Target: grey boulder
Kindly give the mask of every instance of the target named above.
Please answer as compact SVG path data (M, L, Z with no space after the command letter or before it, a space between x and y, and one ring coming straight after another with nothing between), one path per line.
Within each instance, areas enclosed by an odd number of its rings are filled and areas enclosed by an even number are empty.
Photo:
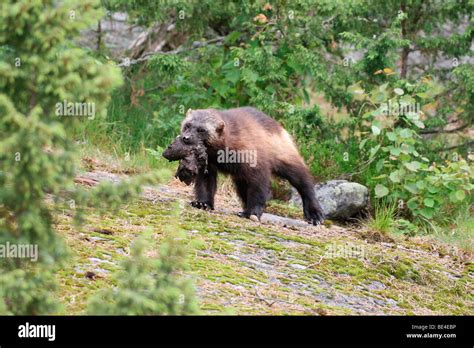
M369 192L368 188L358 183L352 182L345 180L331 180L324 183L316 184L314 188L316 197L318 200L327 219L336 220L346 220L357 215L359 213L367 208L369 204ZM296 205L302 206L301 198L297 191L293 189L290 202Z

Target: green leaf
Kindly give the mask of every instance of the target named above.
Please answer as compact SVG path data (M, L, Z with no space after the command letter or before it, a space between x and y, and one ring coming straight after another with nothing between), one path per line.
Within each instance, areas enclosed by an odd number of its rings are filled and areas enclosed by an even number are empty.
M456 199L459 201L463 201L465 199L466 195L464 191L463 190L459 190L455 192Z
M397 95L401 95L400 96L404 94L404 91L403 90L399 88L395 88L394 91Z
M420 213L421 215L428 219L431 219L433 216L435 210L431 208L426 207L422 209L421 208Z
M376 164L376 171L379 172L381 171L384 165L384 159L379 160Z
M404 104L406 106L411 105L415 103L415 99L413 98L409 95L404 95L403 97L399 98L399 102L400 104Z
M378 135L381 133L380 127L379 129L377 126L373 125L372 124L371 129L373 134L377 136Z
M239 70L235 69L231 70L226 74L226 79L234 84L235 84L239 81L240 77L240 73Z
M271 94L275 93L276 91L277 90L273 87L275 86L269 85L265 88L265 91L267 91Z
M413 172L417 172L421 165L421 163L417 161L410 161L412 162L404 163L404 166L409 170Z
M407 207L411 210L414 210L418 208L419 204L418 203L418 198L416 197L411 198L407 203Z
M389 177L392 182L396 183L400 183L402 178L402 176L399 170L396 170L392 172Z
M400 131L400 136L404 138L408 138L412 137L413 133L412 133L411 129L405 128Z
M372 102L377 104L382 103L387 100L388 94L385 92L379 92L373 91L371 94L371 100Z
M364 147L366 143L366 142L370 139L366 138L362 140L359 145L359 149L362 149Z
M233 65L235 64L233 60L231 60L226 63L222 65L221 69L224 70L231 70L237 68Z
M405 143L404 142L401 146L401 149L403 153L408 154L413 153L411 152L415 151L413 146Z
M364 89L360 86L360 82L358 82L348 87L348 93L352 94L355 99L358 100L363 100L365 97L365 93Z
M403 187L408 191L413 194L417 194L419 193L419 189L417 187L414 183L408 183L410 184L405 184Z
M456 203L458 200L456 196L456 192L451 192L449 195L449 199L452 203Z
M365 112L362 116L363 119L367 119L371 117L373 114L372 114L373 112L371 111L367 111L369 112Z
M241 33L237 31L234 31L227 35L225 40L228 44L232 45L240 38L241 34Z
M303 95L305 103L309 105L311 101L311 99L306 88L303 88Z
M393 132L387 132L386 137L387 135L387 138L391 141L396 141L397 139L397 135Z
M380 148L382 146L379 144L377 145L376 146L371 148L370 151L369 157L372 158L373 158Z
M394 156L399 156L401 152L401 149L399 148L393 147L389 147L390 149L390 154Z
M389 194L389 190L386 186L379 184L377 184L375 188L375 193L376 197L381 198Z
M423 190L425 187L425 182L421 180L420 180L416 182L416 186L421 190Z
M425 198L424 201L424 205L431 208L434 206L435 201L431 198Z

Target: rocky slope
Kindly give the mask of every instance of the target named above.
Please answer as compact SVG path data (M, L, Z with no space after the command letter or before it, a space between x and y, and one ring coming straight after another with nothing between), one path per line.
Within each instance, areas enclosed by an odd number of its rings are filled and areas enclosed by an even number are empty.
M259 315L306 314L310 315L361 314L452 314L457 315L474 314L473 281L474 269L467 256L458 250L426 238L393 238L355 226L339 226L332 224L315 227L293 218L299 216L299 210L285 205L270 205L269 210L287 217L266 214L260 223L236 217L240 207L235 197L220 193L217 197L217 210L212 212L202 211L189 206L192 190L175 181L167 185L146 188L141 199L126 205L119 211L101 216L91 209L87 215L86 223L80 231L70 226L71 217L66 214L56 215L56 227L65 238L74 255L73 260L58 273L62 291L61 295L66 314L81 314L86 305L88 297L101 288L113 286L114 282L111 273L119 267L120 260L127 256L131 242L145 230L150 229L158 240L170 229L182 228L186 236L183 242L189 246L189 276L193 277L203 314L255 314ZM85 185L94 185L104 180L120 181L120 175L97 171L82 173L76 182ZM178 209L179 219L175 218Z

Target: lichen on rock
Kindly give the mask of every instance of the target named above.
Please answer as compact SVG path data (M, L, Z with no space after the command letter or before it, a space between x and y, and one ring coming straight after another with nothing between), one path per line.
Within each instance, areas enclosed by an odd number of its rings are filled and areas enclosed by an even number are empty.
M346 220L358 215L368 207L369 203L369 192L367 188L361 184L344 180L331 180L324 183L316 184L314 188L316 197L320 204L326 217L327 218L333 220ZM294 188L290 202L296 205L301 205L301 198Z

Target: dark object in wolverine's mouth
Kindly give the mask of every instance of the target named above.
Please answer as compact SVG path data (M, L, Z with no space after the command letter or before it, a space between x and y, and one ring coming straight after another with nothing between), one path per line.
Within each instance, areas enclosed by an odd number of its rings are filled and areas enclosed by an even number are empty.
M183 141L181 136L178 136L167 148L163 153L163 156L170 161L174 161L179 160L180 162L178 169L175 175L181 181L188 185L194 182L199 170L207 171L207 154L205 146L201 143L195 144L185 144Z

